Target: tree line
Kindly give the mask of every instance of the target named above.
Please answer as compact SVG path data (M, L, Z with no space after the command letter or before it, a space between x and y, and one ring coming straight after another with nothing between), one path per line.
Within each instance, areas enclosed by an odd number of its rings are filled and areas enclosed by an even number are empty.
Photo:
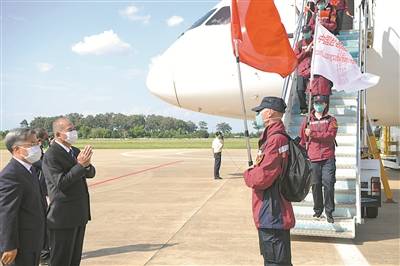
M166 117L158 115L127 115L119 113L109 113L85 116L78 113L73 113L65 115L76 127L80 138L172 138L203 138L214 137L213 133L209 131L208 125L205 121L201 121L196 124L191 121L186 121L170 117ZM21 127L29 127L33 129L38 128L45 128L51 135L53 121L60 116L52 117L36 117L31 121L23 120L20 124ZM243 133L232 133L232 128L227 122L221 122L216 125L216 130L222 132L227 137L242 137ZM0 131L0 137L4 137L8 131Z

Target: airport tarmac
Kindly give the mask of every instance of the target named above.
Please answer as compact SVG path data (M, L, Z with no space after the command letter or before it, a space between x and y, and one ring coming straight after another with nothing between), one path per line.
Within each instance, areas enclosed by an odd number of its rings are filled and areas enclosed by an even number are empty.
M241 174L246 165L246 152L242 150L224 150L221 172L222 180L214 180L212 175L213 160L211 150L181 150L96 150L93 163L97 170L97 176L88 182L91 198L92 220L87 227L82 265L127 265L262 265L262 258L259 253L257 232L253 223L251 209L251 190L245 186ZM399 204L383 204L377 219L366 219L365 224L358 226L356 239L350 240L297 236L292 236L292 260L294 265L400 265L399 214ZM390 184L395 196L395 200L399 203L400 171L389 171L391 178ZM7 155L2 157L2 167L6 161Z

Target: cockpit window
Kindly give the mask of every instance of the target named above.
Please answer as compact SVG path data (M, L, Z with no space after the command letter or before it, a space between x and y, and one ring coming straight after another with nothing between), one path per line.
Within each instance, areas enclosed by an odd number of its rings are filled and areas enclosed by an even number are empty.
M213 25L222 25L230 23L230 6L224 6L226 7L222 7L219 11L215 13L213 17L207 21L206 26Z
M202 17L195 22L188 30L194 29L195 28L199 26L205 22L203 21L205 21L214 13L216 9L213 9L208 12Z

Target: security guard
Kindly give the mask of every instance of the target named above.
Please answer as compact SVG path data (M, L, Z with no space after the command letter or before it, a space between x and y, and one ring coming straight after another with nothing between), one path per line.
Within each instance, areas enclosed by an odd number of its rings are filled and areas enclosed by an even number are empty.
M291 203L284 199L279 190L277 179L279 178L283 170L282 166L288 162L288 141L284 125L281 119L286 109L286 105L283 99L275 97L264 97L260 105L252 109L257 113L256 120L257 125L265 128L262 134L259 142L260 148L255 165L244 172L244 177L246 185L252 189L252 195L253 217L259 236L260 251L264 259L264 265L291 265L290 229L294 227L295 223L295 219Z
M337 133L338 127L336 118L328 114L328 103L329 97L319 95L313 97L313 110L310 115L309 127L307 127L307 119L304 119L300 130L301 142L302 145L307 147L308 155L311 161L312 167L312 188L314 204L314 213L313 217L320 218L325 207L326 220L330 223L334 223L333 215L331 214L335 211L334 194L334 185L336 181L335 174L336 170L335 157L335 138ZM324 194L322 194L322 187L324 187Z

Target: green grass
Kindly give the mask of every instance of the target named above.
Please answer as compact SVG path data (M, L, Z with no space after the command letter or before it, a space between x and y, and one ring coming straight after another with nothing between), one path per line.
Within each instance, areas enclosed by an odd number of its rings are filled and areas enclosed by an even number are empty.
M211 149L212 138L206 139L198 139L194 138L192 139L82 139L77 142L74 146L81 148L86 145L90 145L94 147L94 149ZM224 148L231 149L245 149L246 147L245 138L226 138ZM252 148L257 148L257 139L251 139L251 144ZM1 142L0 149L5 149L4 142Z

